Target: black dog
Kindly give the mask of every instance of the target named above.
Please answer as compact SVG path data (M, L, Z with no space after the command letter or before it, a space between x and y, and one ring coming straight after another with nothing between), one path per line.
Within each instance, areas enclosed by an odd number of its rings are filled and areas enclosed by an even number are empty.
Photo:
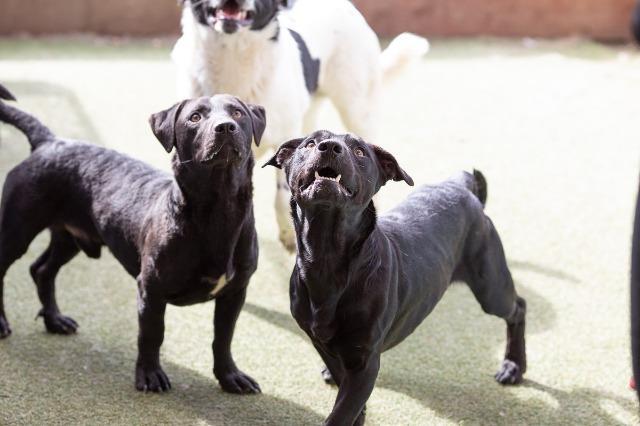
M55 278L59 269L81 251L94 259L100 256L101 246L106 245L129 273L136 278L138 287L139 332L135 384L138 390L163 391L170 389L170 382L160 366L159 350L163 340L166 303L182 306L216 299L213 351L215 375L224 390L236 393L253 393L261 391L256 382L237 368L229 351L236 321L244 301L248 282L256 268L258 252L252 201L252 140L258 143L266 126L263 107L246 104L230 95L184 101L150 117L153 132L167 152L176 151L172 161L174 176L155 170L146 164L110 150L87 144L57 138L35 118L0 102L0 119L17 127L29 138L33 153L9 173L4 186L0 208L0 338L11 334L2 303L3 277L12 263L23 255L36 235L47 227L51 232L50 246L30 268L43 307L40 312L49 333L71 334L77 330L76 322L60 313L55 298ZM13 98L5 92L4 99Z
M371 198L388 180L413 182L388 152L351 135L338 135L320 130L306 138L285 143L267 164L284 169L292 192L291 207L297 236L298 252L290 283L291 311L301 328L308 334L339 387L337 399L326 425L364 424L365 404L373 389L380 365L380 353L398 344L412 332L432 310L453 280L466 280L485 312L504 318L507 323L507 346L505 359L495 378L502 384L519 384L526 367L524 332L525 322L525 300L517 296L497 232L483 210L486 193L486 183L481 173L465 174L436 186L425 186L417 190L401 204L378 218Z

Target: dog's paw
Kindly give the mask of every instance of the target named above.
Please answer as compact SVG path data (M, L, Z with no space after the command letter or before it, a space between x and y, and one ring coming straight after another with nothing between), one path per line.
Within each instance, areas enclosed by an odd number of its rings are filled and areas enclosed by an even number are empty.
M501 367L498 372L494 376L497 382L503 385L515 385L521 383L523 379L523 375L522 370L519 365L509 359L505 359L503 362Z
M260 387L256 381L239 370L236 369L215 374L223 390L230 393L243 394L254 394L261 393Z
M355 420L351 423L345 423L345 419L334 418L333 414L323 422L323 426L331 426L338 425L351 424L354 426L364 426L365 422L366 412L366 406Z
M8 337L12 332L8 322L5 316L4 315L0 315L0 339L2 339Z
M153 368L144 368L140 366L136 366L135 386L138 391L151 392L164 392L171 389L171 384L169 379L160 366Z
M295 232L291 230L281 230L279 234L279 239L287 251L291 253L296 253L296 241Z
M42 311L40 311L37 317L43 317L46 329L49 333L58 334L68 335L76 333L78 327L79 327L76 321L59 313L53 314L46 314Z
M329 385L336 385L336 383L331 373L327 367L325 366L324 365L321 371L321 375L324 382Z

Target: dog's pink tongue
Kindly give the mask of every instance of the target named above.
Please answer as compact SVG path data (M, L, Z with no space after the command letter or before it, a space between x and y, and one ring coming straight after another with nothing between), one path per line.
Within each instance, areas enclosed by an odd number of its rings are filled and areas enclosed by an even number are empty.
M234 3L230 3L226 5L220 10L220 14L222 18L227 19L235 19L237 20L242 19L242 12L238 6Z

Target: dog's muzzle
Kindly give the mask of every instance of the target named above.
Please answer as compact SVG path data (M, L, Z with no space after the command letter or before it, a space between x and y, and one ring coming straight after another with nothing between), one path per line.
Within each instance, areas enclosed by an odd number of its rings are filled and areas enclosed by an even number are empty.
M234 33L241 27L246 27L251 25L253 20L254 12L250 10L244 10L236 0L226 0L217 7L211 7L207 8L207 19L210 24L228 34Z

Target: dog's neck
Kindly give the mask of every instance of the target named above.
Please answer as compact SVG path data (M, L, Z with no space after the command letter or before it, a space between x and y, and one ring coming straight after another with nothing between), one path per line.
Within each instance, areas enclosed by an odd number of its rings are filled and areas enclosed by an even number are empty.
M366 208L351 208L347 209L323 206L316 206L304 209L292 200L292 210L298 245L297 252L297 264L302 280L305 284L312 303L316 308L334 305L348 285L351 277L350 271L352 267L351 263L355 258L360 263L369 261L363 258L369 254L363 252L362 247L374 231L376 226L376 212L372 201Z
M226 205L232 203L241 208L232 209L235 217L240 213L248 213L252 198L252 184L251 180L254 162L252 155L239 165L198 169L181 163L176 153L172 160L172 166L177 186L177 193L174 199L186 210L194 214L223 218L225 212L229 211ZM244 214L235 218L244 220Z

